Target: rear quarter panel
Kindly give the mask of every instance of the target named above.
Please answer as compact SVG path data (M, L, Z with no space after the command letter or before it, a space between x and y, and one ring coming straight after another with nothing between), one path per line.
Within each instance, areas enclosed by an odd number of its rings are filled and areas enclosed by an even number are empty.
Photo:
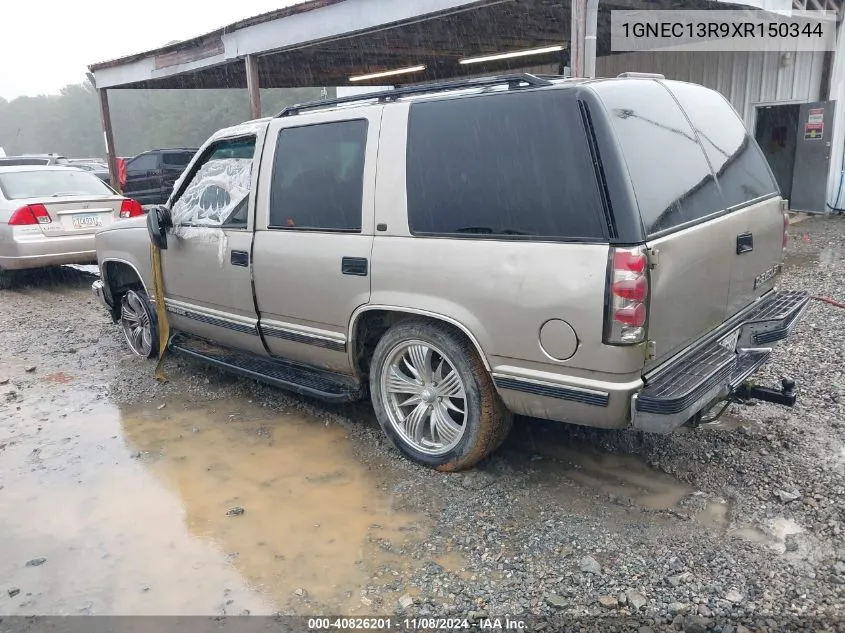
M477 340L492 370L548 373L586 379L632 380L639 377L644 361L644 346L614 347L602 344L604 299L609 245L596 244L448 238L412 236L409 231L405 190L406 147L408 104L395 104L384 109L376 199L376 224L387 224L387 230L376 233L373 249L371 304L422 310L451 318L466 328ZM566 360L556 360L546 354L539 344L539 329L550 319L564 319L575 331L578 340L576 353Z

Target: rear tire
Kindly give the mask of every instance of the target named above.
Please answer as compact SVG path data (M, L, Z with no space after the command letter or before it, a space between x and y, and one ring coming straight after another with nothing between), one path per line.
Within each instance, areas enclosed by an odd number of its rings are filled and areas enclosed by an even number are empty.
M405 455L415 462L445 472L457 471L471 467L494 452L503 443L512 425L512 415L504 406L482 361L473 345L466 339L447 328L425 320L414 319L394 325L377 343L370 369L370 388L373 406L381 428L394 445Z
M119 322L123 331L125 339L131 351L137 355L148 359L157 356L159 347L157 322L154 309L144 290L137 290L129 290L121 297L121 309L119 317Z
M6 290L10 289L14 286L15 282L15 276L13 271L0 269L0 290Z

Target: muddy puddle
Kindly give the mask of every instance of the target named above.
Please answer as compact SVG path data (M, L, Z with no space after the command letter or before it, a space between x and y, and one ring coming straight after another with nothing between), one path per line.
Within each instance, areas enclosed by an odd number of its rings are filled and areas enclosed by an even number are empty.
M538 469L556 473L573 482L585 492L598 494L625 505L654 510L677 509L682 499L693 493L693 489L670 476L653 469L639 455L611 453L597 450L596 446L587 441L572 438L553 425L531 420L530 425L517 430L509 443L512 450L534 455L535 465ZM562 488L551 492L568 505L572 503L571 491Z
M428 518L397 511L386 475L353 454L344 430L314 419L277 413L242 401L223 401L189 409L174 403L119 409L95 393L49 398L32 397L0 427L0 506L4 518L0 526L0 577L9 587L0 587L0 614L122 614L363 613L360 591L374 574L397 575L412 564L399 550L427 535ZM21 589L15 597L6 596L8 588ZM44 557L42 564L26 564Z

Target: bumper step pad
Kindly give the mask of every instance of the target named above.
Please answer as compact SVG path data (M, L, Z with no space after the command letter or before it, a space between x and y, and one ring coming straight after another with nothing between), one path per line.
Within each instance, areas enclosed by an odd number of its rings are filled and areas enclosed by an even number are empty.
M647 386L638 394L636 407L638 412L667 415L678 413L693 405L703 394L727 382L737 366L737 353L716 343L689 356L648 382Z
M735 328L742 328L738 348L734 350L721 345L718 341L714 341L659 370L654 376L646 380L646 385L636 397L636 413L651 416L663 416L692 415L715 398L726 395L737 388L766 362L771 352L761 346L786 338L793 330L809 300L807 292L791 292L772 293L735 323Z
M745 324L753 326L753 332L750 337L753 344L759 346L782 340L791 334L809 300L808 293L801 291L778 292L773 298L754 309L743 320Z
M328 402L347 402L359 400L365 395L362 387L350 378L331 372L287 361L245 353L209 343L182 333L172 336L169 347L172 352L191 357L216 366L226 371L269 384L278 388L319 399Z

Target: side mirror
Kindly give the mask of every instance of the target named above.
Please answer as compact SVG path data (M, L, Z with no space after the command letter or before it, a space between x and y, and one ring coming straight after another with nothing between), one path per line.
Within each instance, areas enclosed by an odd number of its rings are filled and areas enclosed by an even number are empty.
M167 230L173 226L170 210L164 206L156 206L147 213L147 227L151 243L161 250L167 250Z

